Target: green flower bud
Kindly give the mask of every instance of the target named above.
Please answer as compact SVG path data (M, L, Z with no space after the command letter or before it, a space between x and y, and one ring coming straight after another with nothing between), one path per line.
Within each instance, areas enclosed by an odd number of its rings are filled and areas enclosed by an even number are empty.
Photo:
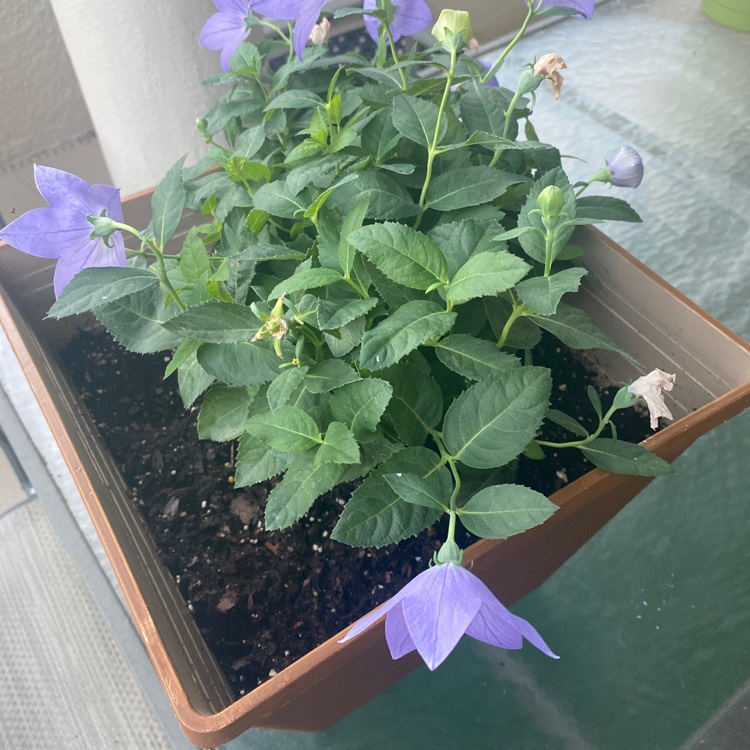
M103 238L106 246L110 246L107 239L120 230L117 223L106 215L106 208L100 216L90 215L86 219L94 226L89 238Z
M559 217L565 205L565 199L563 191L555 185L551 185L542 190L537 199L537 203L542 213L542 217L546 220L553 220Z
M431 32L438 42L446 42L450 43L452 37L459 34L461 39L466 45L473 37L470 15L468 12L447 9L443 9L440 14Z
M446 540L435 555L436 562L439 564L452 563L459 565L463 564L463 552L454 540Z

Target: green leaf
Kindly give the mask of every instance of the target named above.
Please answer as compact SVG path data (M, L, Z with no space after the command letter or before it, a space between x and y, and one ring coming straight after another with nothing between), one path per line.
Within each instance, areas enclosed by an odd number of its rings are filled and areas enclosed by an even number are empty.
M303 516L309 509L317 497L331 490L340 480L347 468L346 464L328 463L314 464L312 456L305 455L295 459L286 472L281 482L277 484L268 496L265 513L265 529L271 531L286 528Z
M528 315L537 325L551 333L566 345L574 349L602 349L615 351L630 359L630 355L623 351L618 345L596 326L586 313L563 303L559 303L556 313L551 316L545 317L534 315Z
M286 404L301 384L308 370L306 366L299 367L289 367L283 370L269 384L266 393L268 404L272 411L275 411Z
M547 412L546 417L548 420L572 433L581 437L588 437L589 433L577 420L561 411L550 408Z
M167 330L180 336L213 343L239 342L252 338L261 325L247 306L234 303L216 301L192 307L175 316L164 324Z
M318 326L321 330L336 330L371 311L378 303L377 297L337 302L326 300L321 300L317 308Z
M400 133L410 140L426 148L431 147L438 124L440 109L432 102L419 98L402 94L393 99L393 124ZM445 118L441 118L438 144L444 138L447 128Z
M404 305L363 335L360 353L360 366L364 369L375 371L382 370L396 363L409 353L432 338L439 337L447 333L453 325L456 314L447 312L436 303L426 300L410 302Z
M162 180L152 196L151 203L151 211L152 219L149 227L153 237L159 248L163 249L174 234L180 222L187 198L182 176L182 168L186 157L182 156L170 169Z
M437 244L424 234L406 225L394 222L366 225L349 235L349 242L361 252L383 273L392 280L410 288L425 290L436 284L442 284L448 282L448 269L445 257Z
M251 246L245 249L231 258L233 262L260 262L268 260L289 260L302 261L306 259L306 254L283 245L260 244Z
M622 474L644 476L661 476L670 474L674 471L670 464L641 446L609 438L597 438L580 449L584 455L596 466L609 472Z
M491 468L504 465L520 454L534 437L541 424L548 407L551 388L551 377L548 369L537 367L523 367L513 370L505 376L492 378L480 381L461 394L450 406L445 417L443 431L445 445L453 457L474 468Z
M482 86L475 86L474 90L464 93L460 101L460 109L461 117L469 134L478 131L502 138L505 120L505 112L511 102L506 94L498 89Z
M366 218L378 220L396 220L414 216L419 211L411 196L403 185L392 177L373 169L359 172L359 179L355 182L345 185L331 196L330 204L336 207L342 215L347 215L354 207L359 198L366 198L368 202Z
M437 454L425 448L407 448L387 459L380 467L370 474L362 485L352 494L332 534L332 539L354 546L377 547L396 542L417 534L435 522L442 514L442 510L404 502L390 487L384 477L388 473L408 472L424 477L437 470L441 459Z
M279 373L281 361L266 342L253 342L246 341L221 344L203 344L197 352L198 360L203 368L219 380L230 385L251 385L260 384L273 380Z
M268 111L274 109L302 109L313 108L319 106L325 106L323 101L316 93L302 89L291 89L281 93L269 102L264 111Z
M178 386L184 407L188 409L203 392L214 382L215 378L202 367L198 361L195 352L188 357L184 363L180 365L177 371L178 379Z
M253 416L245 422L245 431L260 438L271 448L275 450L293 453L306 451L320 443L320 431L314 420L303 410L295 406L285 405L273 412L267 412Z
M165 294L159 286L152 286L97 308L96 316L118 342L131 351L142 354L155 352L176 347L179 343L180 339L164 327L175 310L172 306L167 308Z
M198 232L197 227L191 227L185 239L180 255L180 270L183 276L188 283L195 283L203 276L207 276L211 271L211 265L206 248Z
M438 225L430 231L429 235L438 245L446 257L449 270L449 276L453 277L460 267L464 265L472 255L489 251L495 252L507 249L505 243L495 239L498 232L502 230L502 226L496 221L469 219L468 220L452 222Z
M385 375L393 389L393 395L387 411L387 417L394 426L401 440L408 445L423 445L429 430L437 426L443 414L443 397L439 386L433 377L420 371L409 362L402 362L397 366L388 370Z
M281 281L272 290L268 297L269 300L277 299L283 295L331 285L343 280L343 276L338 271L328 268L310 268L303 269Z
M489 202L499 197L512 185L527 181L527 178L517 174L507 173L493 168L481 166L473 166L450 170L434 178L427 189L426 198L426 205L434 210L447 211L473 206Z
M557 510L557 506L540 493L521 485L507 484L490 486L478 492L458 511L459 517L466 528L472 533L482 538L495 539L502 539L525 531L544 522Z
M383 475L385 479L394 492L404 501L410 503L447 512L449 508L450 490L450 482L447 494L441 492L439 483L432 483L417 474L402 472Z
M499 252L483 252L472 256L456 273L446 290L446 299L454 305L461 304L471 299L484 296L494 296L503 292L515 285L528 273L531 267L524 261L509 252L501 251Z
M355 464L359 462L360 458L359 446L352 432L342 422L330 422L323 441L316 453L314 463L317 465L330 462L342 464Z
M339 388L332 394L329 404L333 418L346 425L356 437L362 437L374 433L393 393L393 387L387 382L377 378L369 378L350 383Z
M284 181L277 181L260 186L253 196L253 204L256 209L265 211L274 216L290 219L300 219L311 205L304 191L295 195Z
M262 124L242 131L235 144L235 153L240 156L246 159L250 159L258 152L265 142L265 131Z
M311 367L305 379L305 388L312 393L319 394L325 393L361 379L358 373L349 365L338 359L322 360Z
M212 386L203 399L198 419L198 434L200 439L208 439L221 442L232 440L242 435L244 423L247 417L249 406L257 390L251 391L244 387L233 387L217 384Z
M172 357L166 367L165 372L163 377L165 380L177 370L180 366L186 362L191 355L195 354L202 342L190 339L183 339L178 346L172 355Z
M609 220L631 222L642 222L641 216L626 202L618 198L607 196L586 196L576 200L576 215L580 218L599 220Z
M148 288L158 286L159 282L158 278L151 270L145 269L110 267L85 268L76 274L66 286L49 311L48 316L56 319L93 310Z
M463 334L455 334L442 339L435 345L437 357L448 368L471 380L479 380L501 374L507 373L521 365L520 361L514 356L499 350L493 342Z
M561 298L565 293L577 291L581 280L587 273L586 269L578 268L570 268L558 272L548 277L537 277L525 280L518 284L517 292L522 302L532 309L535 313L545 316L553 315L556 311Z
M237 455L234 487L238 488L258 484L283 473L288 468L288 461L269 449L255 437L245 434L240 438Z
M362 227L367 211L369 200L369 196L363 196L357 200L350 212L346 216L342 224L340 233L338 254L341 267L345 275L350 274L354 265L356 256L355 247L350 243L349 238L353 232Z

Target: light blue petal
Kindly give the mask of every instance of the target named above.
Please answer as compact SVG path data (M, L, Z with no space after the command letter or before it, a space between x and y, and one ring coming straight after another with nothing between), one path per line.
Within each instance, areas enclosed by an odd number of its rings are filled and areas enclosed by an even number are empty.
M409 632L404 616L402 606L397 605L391 609L386 618L385 629L386 640L393 660L397 659L415 650L416 646Z

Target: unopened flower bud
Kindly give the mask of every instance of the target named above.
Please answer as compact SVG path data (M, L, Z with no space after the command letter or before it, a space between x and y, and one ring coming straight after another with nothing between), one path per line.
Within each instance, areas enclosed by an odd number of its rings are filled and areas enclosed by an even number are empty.
M613 185L621 187L629 187L633 188L638 187L642 180L644 171L643 164L640 155L631 146L622 146L614 155L607 160L607 166L610 173L609 182Z
M563 191L558 187L554 185L550 185L542 190L537 199L537 203L545 220L553 220L559 217L565 205L565 197Z
M560 99L560 92L563 82L563 78L559 72L559 70L568 68L565 61L559 54L554 53L550 53L541 57L534 66L534 74L543 77L550 81L555 99Z
M438 42L445 42L450 43L452 38L459 35L464 44L469 44L473 36L470 16L469 12L446 9L443 9L440 14L432 30L432 34Z

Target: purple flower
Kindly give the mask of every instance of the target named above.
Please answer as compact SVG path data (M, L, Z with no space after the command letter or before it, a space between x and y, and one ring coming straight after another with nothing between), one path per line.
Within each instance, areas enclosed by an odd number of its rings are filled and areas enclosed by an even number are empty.
M559 6L568 8L577 12L588 19L592 18L595 4L595 0L542 0L538 9L543 9L555 6Z
M251 4L254 12L276 19L294 21L294 37L293 44L295 53L299 59L302 59L304 48L327 0L252 0Z
M644 169L640 155L631 146L622 146L613 156L606 160L610 175L607 181L616 186L635 188L639 186L643 177Z
M249 13L250 0L214 0L214 4L218 11L207 20L200 33L199 44L206 49L221 50L220 61L221 68L225 73L230 71L230 58L242 42L248 37L250 32L246 24L245 20Z
M87 267L126 266L126 259L123 240L119 230L108 238L109 245L100 237L91 237L94 228L89 218L104 215L117 222L122 222L123 218L118 189L102 185L90 185L77 176L58 169L35 165L35 179L38 190L50 207L30 210L0 230L0 238L19 250L37 257L58 259L54 277L55 296L59 295L75 274Z
M394 16L389 28L395 42L403 36L412 36L433 23L432 13L425 0L391 0L394 7ZM380 20L372 16L365 15L365 26L373 41L378 42L378 32L380 25ZM377 8L377 0L364 0L363 6L365 10Z
M356 636L386 614L385 635L393 659L397 659L416 649L430 670L436 669L447 657L464 634L501 648L520 649L524 638L550 657L559 658L549 648L534 627L525 620L513 614L499 602L485 584L465 568L453 563L437 564L419 574L385 604L356 623L341 641L346 641Z

